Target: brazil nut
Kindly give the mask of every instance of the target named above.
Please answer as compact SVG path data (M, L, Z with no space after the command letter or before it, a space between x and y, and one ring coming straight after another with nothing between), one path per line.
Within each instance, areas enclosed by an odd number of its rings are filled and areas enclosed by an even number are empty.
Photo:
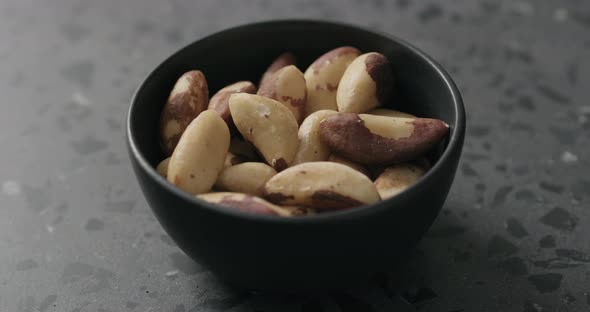
M429 168L428 160L422 159L423 160L394 165L386 169L377 178L374 183L382 199L386 199L395 196L419 180L426 172Z
M282 68L291 65L296 65L296 59L293 54L289 52L285 52L278 56L271 64L266 70L263 74L258 84L259 88L267 84L274 74L276 72Z
M185 191L194 194L198 194L208 192L214 184L219 174L223 168L226 155L228 151L230 142L230 134L227 125L216 112L207 109L191 122L182 135L170 159L167 177L168 181Z
M392 91L393 80L389 62L385 56L379 53L371 52L359 56L351 62L342 76L337 91L336 99L339 112L360 113L364 113L389 101L391 97Z
M266 97L276 100L290 109L299 124L305 116L305 112L307 95L306 83L303 74L293 64L280 69L269 78L265 84L260 86L257 94Z
M308 162L291 167L281 172L269 179L265 186L265 198L274 203L281 205L295 205L311 207L320 212L338 210L374 203L380 200L378 192L370 179L363 174L347 166L331 162Z
M309 115L316 111L327 109L332 110L337 110L336 97L336 93L341 79L346 69L353 60L360 55L360 51L353 47L346 46L337 48L330 51L321 56L308 67L304 74L307 90L306 115Z
M389 117L393 117L412 118L417 118L416 116L411 114L395 110L382 108L378 108L369 111L365 114L373 115Z
M235 124L242 136L248 141L252 143L264 158L267 163L272 166L275 170L280 171L288 167L292 162L297 151L298 143L297 131L298 127L297 122L290 110L282 104L274 100L261 96L241 93L231 95L229 102L231 114Z
M256 196L262 196L265 183L278 172L266 164L257 162L246 162L225 168L220 174L215 184L217 190L244 193Z
M167 176L170 159L170 156L162 161L157 165L156 170L162 177L166 178Z
M338 112L331 110L321 110L313 113L306 118L300 126L298 132L298 139L299 141L298 148L293 164L297 164L314 161L323 161L327 160L330 154L329 147L320 139L319 126L320 122L327 117Z
M365 114L340 113L326 117L320 124L320 137L330 148L333 152L350 160L367 165L390 165L415 159L434 147L447 135L449 128L447 124L440 120L427 118L406 118L378 116Z
M171 155L177 145L178 141L188 125L203 111L207 109L208 101L208 88L206 79L201 71L195 70L183 74L178 80L172 90L164 107L161 115L159 129L160 138L159 138L162 149L167 156Z
M207 202L231 208L240 211L250 213L265 215L281 216L288 217L294 215L289 209L285 209L268 202L261 198L247 194L231 192L216 192L212 193L202 194L195 196L198 198Z
M210 98L208 108L209 109L216 111L220 116L228 125L231 129L233 125L229 108L229 98L231 94L238 93L247 93L252 94L256 92L256 86L252 82L248 81L240 81L229 85L221 89Z

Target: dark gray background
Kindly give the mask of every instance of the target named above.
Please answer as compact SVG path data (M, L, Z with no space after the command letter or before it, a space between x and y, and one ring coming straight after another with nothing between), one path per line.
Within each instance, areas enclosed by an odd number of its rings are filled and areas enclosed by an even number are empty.
M590 311L590 185L588 157L590 153L590 1L406 1L209 1L151 0L147 1L3 0L0 7L0 311L154 311L392 311L394 306L423 311ZM211 274L184 256L158 224L140 193L127 159L123 127L129 98L148 71L181 46L210 33L238 24L287 17L305 17L350 22L403 37L433 56L449 70L462 91L468 115L468 135L460 168L444 211L406 264L360 289L344 293L304 297L248 294L222 286Z

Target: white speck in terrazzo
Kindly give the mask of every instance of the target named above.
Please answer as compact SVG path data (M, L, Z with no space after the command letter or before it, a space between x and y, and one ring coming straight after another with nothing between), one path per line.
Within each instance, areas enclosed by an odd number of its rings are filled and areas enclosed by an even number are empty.
M569 151L564 151L561 157L562 162L566 163L567 164L576 163L578 160L578 156L574 154Z
M74 103L81 106L87 107L91 106L91 101L81 92L77 91L72 94L71 99L73 102Z
M20 185L17 181L5 181L2 185L2 193L3 193L9 196L16 196L20 195L21 191Z
M554 11L553 15L554 19L559 22L563 22L568 20L569 16L569 12L567 9L563 8L558 8Z
M50 225L47 225L46 228L49 233L53 233L54 231L54 227Z
M178 274L178 270L171 270L173 271L169 271L165 273L165 276L168 277L173 277L177 275Z

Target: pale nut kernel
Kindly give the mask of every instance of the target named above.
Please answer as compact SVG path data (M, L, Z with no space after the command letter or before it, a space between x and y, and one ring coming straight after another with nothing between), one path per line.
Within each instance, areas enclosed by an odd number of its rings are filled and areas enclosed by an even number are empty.
M216 112L207 109L191 122L181 137L176 148L171 157L168 169L167 180L181 189L192 194L198 194L208 192L214 184L224 165L224 161L229 148L230 140L230 134L227 125Z
M198 198L207 202L235 209L236 210L244 212L265 215L271 215L288 217L294 215L290 210L274 205L261 198L247 194L231 192L215 192L213 193L202 194L195 196Z
M162 177L166 178L167 176L170 159L170 157L167 158L163 160L157 165L156 170Z
M233 124L229 108L229 98L231 94L238 93L245 93L254 94L256 91L256 86L252 82L248 81L240 81L229 85L221 89L213 95L209 101L208 109L216 111L220 116L228 125L232 130Z
M374 203L380 200L379 195L371 180L363 174L345 165L329 162L308 162L291 167L277 174L268 181L265 186L265 198L274 203L281 205L293 205L311 207L320 212L339 210Z
M419 161L394 165L388 168L378 176L374 183L380 195L383 200L393 197L412 185L422 177L428 170L430 167L427 160L423 159Z
M365 114L339 113L327 117L320 124L320 133L322 141L326 143L333 152L347 159L366 165L388 165L404 162L415 159L434 147L447 135L449 128L447 124L440 120L427 118L403 118L378 116Z
M323 161L327 160L330 154L329 147L320 139L319 126L320 122L327 117L338 112L331 110L321 110L313 113L306 118L300 126L298 132L298 138L299 142L298 149L293 162L294 165L306 162L317 161Z
M354 47L346 46L334 49L322 55L309 66L304 74L307 90L306 114L308 116L314 112L325 109L332 110L337 110L336 97L336 93L341 79L346 69L353 60L360 55L360 51Z
M258 196L263 196L264 186L269 179L277 173L275 170L266 164L257 162L247 162L231 166L223 170L220 174L215 184L216 189L223 191L238 192Z
M360 113L364 113L389 101L392 93L393 81L391 70L389 62L385 56L379 53L371 52L359 56L348 66L341 79L338 88L336 98L339 112Z
M366 167L362 165L346 159L337 155L333 154L331 154L328 159L328 161L341 164L349 167L365 175L370 178L371 176L370 172L368 171Z
M377 108L369 111L365 114L374 115L388 117L392 117L411 118L417 118L417 116L407 113L395 110L381 108Z
M275 170L280 171L286 168L292 163L298 148L297 125L295 118L289 109L279 102L265 97L242 93L231 95L229 103L234 122L239 131L245 139L253 144L264 158L267 163L272 166Z
M306 83L303 75L299 69L293 65L289 65L278 70L272 77L268 79L266 83L260 87L257 94L269 98L276 100L290 109L299 125L305 116L306 101L307 95Z
M258 86L260 88L267 84L270 79L272 78L273 74L282 68L291 65L296 65L296 59L293 54L289 52L285 52L278 56L271 64L266 70L263 74L259 82Z
M174 86L162 111L159 126L159 140L161 148L166 156L170 156L174 150L181 136L191 121L199 115L203 111L207 109L208 101L208 88L206 79L201 71L195 70L183 74L178 80Z

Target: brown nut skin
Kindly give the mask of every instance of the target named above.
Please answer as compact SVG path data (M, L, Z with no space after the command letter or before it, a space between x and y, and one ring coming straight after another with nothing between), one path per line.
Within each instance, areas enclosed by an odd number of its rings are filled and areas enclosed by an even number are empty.
M264 158L267 163L272 166L275 170L280 171L286 168L292 163L298 148L298 140L297 133L298 127L297 122L289 109L279 102L262 96L241 93L231 95L229 103L230 109L235 124L242 136L248 141L252 143Z
M293 205L311 207L320 212L345 209L377 202L380 198L375 187L370 179L361 173L347 166L331 162L308 162L288 168L269 179L265 186L265 198L274 203L281 205Z
M390 198L398 194L416 182L427 172L430 167L429 162L424 159L420 159L420 160L412 162L394 165L384 170L377 178L374 183L380 195L383 200Z
M348 66L341 79L338 88L336 98L339 112L360 113L364 113L389 101L391 97L393 84L393 79L389 62L385 56L379 53L371 52L359 56Z
M447 135L449 128L447 124L440 120L427 118L401 118L349 113L339 113L329 116L320 123L320 136L333 152L347 159L366 165L388 165L405 162L417 158L435 146Z
M291 65L296 65L296 59L293 54L289 52L285 52L278 56L265 71L260 80L258 86L260 88L267 84L270 79L272 78L273 74L282 68Z
M338 112L331 110L321 110L315 112L307 117L300 126L298 132L299 145L293 164L297 164L314 161L323 161L327 160L330 154L329 147L320 139L319 126L320 122L327 117Z
M328 161L345 165L355 170L356 170L370 178L371 178L371 174L370 173L365 166L362 165L351 161L344 158L340 156L333 154L331 154L328 159Z
M307 95L306 82L304 77L300 70L293 65L289 65L278 70L269 78L265 84L261 85L257 93L259 95L276 100L290 109L299 125L303 121L305 114Z
M240 164L234 165L224 169L219 175L215 184L216 189L223 191L238 192L258 196L263 196L263 191L265 183L278 172L266 164L257 162L246 162Z
M308 67L304 74L307 90L306 115L309 115L316 111L327 109L332 110L337 110L336 97L336 93L341 79L346 69L353 60L361 54L359 50L353 47L346 46L334 49L321 56Z
M224 169L228 168L229 167L237 165L248 161L247 159L242 156L233 154L234 153L228 152L225 159L224 164Z
M308 215L313 215L318 213L313 209L314 208L299 206L278 206L281 208L289 212L290 216L295 216L293 217Z
M389 117L414 118L417 118L417 116L407 113L395 110L381 108L377 108L369 111L365 114Z
M206 110L191 122L181 137L176 148L173 153L169 162L167 180L181 189L192 194L198 194L208 192L214 184L224 165L225 158L229 148L230 140L229 130L226 124L217 113L211 110Z
M162 177L166 178L167 176L169 163L170 161L170 157L167 158L163 160L157 165L156 170Z
M256 93L256 86L252 82L248 81L240 81L229 85L221 89L210 98L208 108L209 109L216 111L227 124L231 131L234 127L230 112L229 107L229 98L231 94L238 93L247 93L252 94Z
M233 208L240 211L257 214L266 215L282 216L287 217L295 215L287 209L274 205L261 198L247 194L232 192L215 192L213 193L202 194L195 196L198 198L213 204L218 204L227 207Z
M204 75L201 71L195 70L183 74L178 80L172 90L162 112L159 125L160 137L160 145L165 155L170 156L174 150L182 134L191 121L199 115L203 111L207 109L208 103L208 87L206 79Z

